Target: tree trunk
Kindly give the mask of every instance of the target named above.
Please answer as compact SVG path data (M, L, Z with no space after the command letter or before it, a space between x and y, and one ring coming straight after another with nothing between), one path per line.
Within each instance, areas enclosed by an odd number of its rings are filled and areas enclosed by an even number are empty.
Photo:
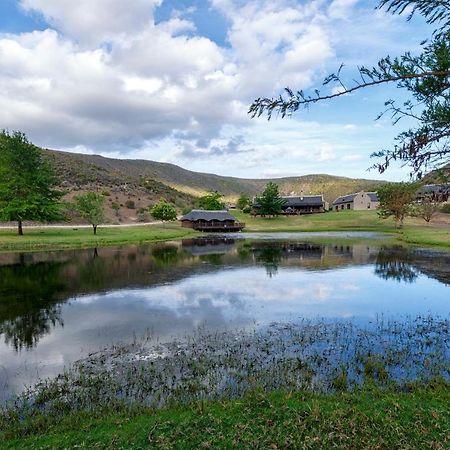
M96 236L97 230L97 225L93 225L94 236L95 234Z
M23 231L22 222L20 219L18 222L18 235L22 236L23 235Z

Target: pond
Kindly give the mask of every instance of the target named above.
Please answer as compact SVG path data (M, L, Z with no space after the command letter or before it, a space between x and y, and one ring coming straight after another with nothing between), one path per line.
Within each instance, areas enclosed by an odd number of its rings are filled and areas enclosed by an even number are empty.
M187 336L199 330L250 330L276 323L295 323L302 320L351 320L358 323L367 323L381 317L396 318L424 316L450 317L450 253L430 250L380 245L376 235L327 233L327 244L309 242L304 234L285 233L277 235L260 234L240 236L208 237L151 245L69 251L0 254L0 403L42 378L54 376L75 361L111 344L129 342L144 336L151 342L166 342Z

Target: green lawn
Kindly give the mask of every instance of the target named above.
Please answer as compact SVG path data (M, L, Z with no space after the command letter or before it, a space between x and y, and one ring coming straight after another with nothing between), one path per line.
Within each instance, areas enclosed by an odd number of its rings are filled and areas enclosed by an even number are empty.
M375 211L352 211L330 212L322 214L316 214L297 216L281 216L274 218L253 217L248 214L233 210L232 214L241 221L246 223L245 232L270 232L319 231L373 231L394 234L397 240L402 242L421 245L435 245L445 247L450 247L450 226L438 226L432 222L428 225L422 219L407 218L404 225L401 229L396 229L393 219L380 219Z
M117 411L93 411L50 418L38 416L27 422L9 426L0 435L3 449L43 449L76 448L131 449L158 448L162 449L255 448L279 449L283 448L314 449L334 448L375 449L447 449L450 437L450 386L442 382L423 388L415 388L410 392L394 392L365 389L361 391L328 395L299 392L290 393L282 392L267 394L253 393L239 400L196 404L186 407L158 411L144 410L124 411L120 406Z
M164 226L160 225L141 226L137 227L103 228L100 226L97 231L97 235L94 235L91 228L60 228L30 229L24 228L24 236L18 236L16 230L0 229L0 251L29 251L58 249L81 248L87 248L134 243L142 243L177 239L194 235L193 231L185 228L181 228L178 224L168 224Z

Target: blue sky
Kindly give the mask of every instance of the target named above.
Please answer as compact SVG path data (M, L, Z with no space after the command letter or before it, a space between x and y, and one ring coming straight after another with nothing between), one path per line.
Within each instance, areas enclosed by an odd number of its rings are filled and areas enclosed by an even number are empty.
M405 51L418 52L421 40L430 36L430 28L419 19L406 23L405 17L392 16L374 9L377 1L347 0L202 0L137 0L130 2L114 0L0 0L0 101L4 106L0 112L0 127L25 131L36 144L51 148L123 158L139 158L170 162L192 170L251 178L321 173L368 178L407 179L408 168L394 167L382 176L365 170L375 162L368 157L373 152L391 145L395 136L407 123L393 128L388 118L374 121L387 99L400 96L395 87L382 87L364 91L329 102L315 105L287 119L250 119L246 111L254 98L279 94L285 86L307 90L319 87L324 77L345 62L345 72L351 80L358 65L369 65L387 54L398 55ZM337 86L328 86L323 91L328 92Z

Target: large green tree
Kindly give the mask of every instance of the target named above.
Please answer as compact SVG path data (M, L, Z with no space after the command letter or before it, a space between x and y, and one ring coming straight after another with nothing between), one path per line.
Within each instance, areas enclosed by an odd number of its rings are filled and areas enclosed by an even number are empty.
M224 209L225 205L222 201L222 196L220 193L216 192L211 192L206 195L201 197L197 200L197 203L200 208L206 210L220 210Z
M258 212L263 216L275 216L279 214L282 210L282 206L285 204L285 200L281 197L279 193L279 189L278 185L272 182L269 182L260 197L257 197L255 202L257 207Z
M56 177L52 168L43 158L40 149L32 144L23 133L2 131L0 135L0 220L17 222L19 235L23 235L23 221L49 222L63 219L60 209L60 200L63 193L54 189L57 183Z
M363 89L390 83L409 93L409 99L400 101L389 98L385 103L386 108L378 117L388 113L392 118L394 124L406 116L414 125L399 134L393 147L379 150L371 155L380 159L372 166L382 173L395 161L411 166L411 176L421 177L424 170L444 167L450 160L450 2L446 0L381 0L378 5L379 9L384 8L393 14L401 14L408 10L408 21L416 14L424 16L427 22L436 26L435 30L430 39L421 43L422 51L418 54L414 55L409 52L397 57L388 56L382 59L373 67L358 67L357 75L351 77L354 81L347 83L348 76L342 73L343 64L337 72L328 76L324 81L323 85L339 86L338 92L322 93L317 89L312 94L301 90L294 91L290 88L285 88L285 94L275 98L257 98L250 107L249 112L253 117L265 114L270 119L275 112L283 117L311 104L332 99Z
M98 225L105 221L104 208L103 209L104 201L104 196L98 193L94 192L87 192L87 193L78 195L74 197L74 205L75 209L80 216L91 224L93 228L94 235L96 235Z

